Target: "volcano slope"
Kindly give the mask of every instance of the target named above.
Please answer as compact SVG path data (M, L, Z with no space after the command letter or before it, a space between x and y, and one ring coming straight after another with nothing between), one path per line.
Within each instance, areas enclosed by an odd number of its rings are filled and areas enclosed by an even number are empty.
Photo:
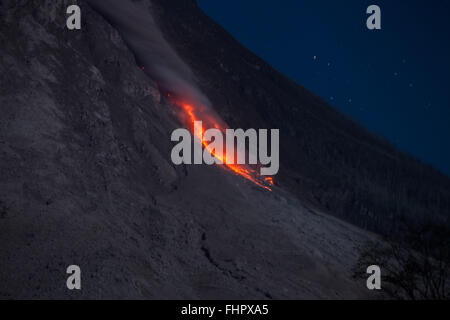
M426 218L435 219L440 223L448 223L450 212L450 179L434 169L400 151L383 139L369 132L337 111L320 98L278 72L238 43L224 30L203 13L194 0L153 0L154 12L165 36L183 59L196 72L200 88L212 102L217 111L233 128L279 128L281 137L280 152L281 169L278 178L278 183L302 199L328 212L362 227L382 233L396 233L403 220L416 221Z
M388 232L393 220L410 212L411 219L430 212L438 219L445 219L448 206L449 180L376 138L332 109L318 98L280 74L241 46L200 11L193 1L107 1L116 10L136 7L150 16L156 32L151 39L158 40L152 49L163 55L141 56L139 37L148 35L135 30L132 19L126 25L116 11L107 11L95 1L3 0L0 4L0 194L0 298L119 298L158 299L175 298L228 299L369 298L365 283L353 281L350 269L357 257L355 247L376 235L331 215L345 218L360 226ZM171 132L181 126L177 108L165 96L167 91L186 94L205 103L233 128L281 128L281 165L273 193L216 166L174 166L170 160ZM74 32L65 29L66 7L76 2L82 9L82 30ZM73 264L80 265L82 272L82 291L69 291L66 287L66 267Z

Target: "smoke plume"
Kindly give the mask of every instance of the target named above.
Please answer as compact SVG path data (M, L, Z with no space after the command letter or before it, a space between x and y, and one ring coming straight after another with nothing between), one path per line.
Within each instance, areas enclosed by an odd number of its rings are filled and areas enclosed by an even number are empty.
M210 102L200 91L196 86L194 75L190 69L175 52L164 38L151 13L151 7L146 1L116 0L87 0L91 6L109 21L119 32L129 47L133 52L138 62L144 69L159 85L164 90L185 98L189 101L197 103L203 106L210 106Z

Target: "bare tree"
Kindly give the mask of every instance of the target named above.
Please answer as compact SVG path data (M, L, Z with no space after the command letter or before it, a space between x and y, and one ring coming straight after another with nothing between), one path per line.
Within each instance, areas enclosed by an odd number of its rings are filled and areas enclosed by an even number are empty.
M367 278L366 268L371 265L379 265L382 271L382 288L384 293L390 297L396 299L427 300L445 300L450 299L450 228L434 224L428 224L421 227L406 227L400 240L385 239L381 241L368 243L360 249L360 257L354 268L354 277Z

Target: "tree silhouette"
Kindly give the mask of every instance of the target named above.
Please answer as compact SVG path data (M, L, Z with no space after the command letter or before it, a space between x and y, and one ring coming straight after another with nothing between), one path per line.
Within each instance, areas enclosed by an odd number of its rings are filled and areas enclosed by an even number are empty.
M373 241L369 242L359 249L360 256L353 270L355 278L367 278L366 268L371 265L379 265L382 272L382 292L388 297L396 299L425 300L445 300L450 299L450 227L427 223L421 227L405 227L401 239L394 240L386 238L380 241Z

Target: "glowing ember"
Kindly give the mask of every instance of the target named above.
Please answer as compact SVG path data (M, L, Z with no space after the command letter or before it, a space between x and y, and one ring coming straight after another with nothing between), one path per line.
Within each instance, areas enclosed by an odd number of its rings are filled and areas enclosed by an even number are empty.
M209 128L215 128L224 132L228 127L224 122L220 120L218 116L214 116L206 107L202 106L194 106L194 105L181 100L175 99L169 92L167 96L174 105L178 106L183 110L183 114L179 115L182 121L187 125L191 127L195 121L201 121ZM256 170L247 165L237 164L230 164L226 162L226 153L224 150L223 154L216 154L207 142L203 140L204 129L203 128L199 131L196 131L191 128L197 138L202 141L203 147L214 157L222 162L226 166L222 166L241 176L261 187L270 191L273 190L269 187L274 185L273 177L269 177L261 178Z

